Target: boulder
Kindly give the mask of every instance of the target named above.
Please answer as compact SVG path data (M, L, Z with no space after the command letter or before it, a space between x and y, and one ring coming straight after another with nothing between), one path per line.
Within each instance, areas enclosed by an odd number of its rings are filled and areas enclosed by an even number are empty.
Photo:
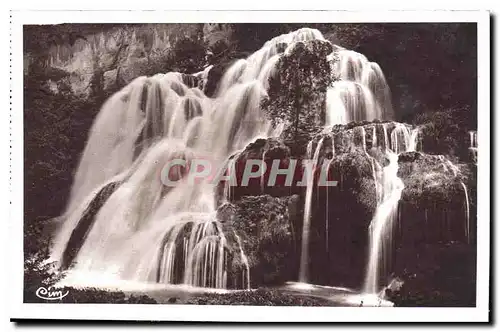
M301 180L301 173L300 160L298 160L295 169L293 181L291 186L287 186L285 182L287 176L281 175L276 176L274 185L269 185L269 180L273 162L278 159L280 169L288 168L292 158L289 147L284 144L281 139L273 138L266 139L258 139L248 145L242 152L233 155L235 171L237 185L230 188L229 197L225 197L230 200L237 200L244 196L257 196L266 194L277 197L288 196L292 194L301 192L301 188L296 187L297 182ZM248 185L242 185L242 181L246 165L249 160L261 161L265 166L265 171L263 175L258 177L249 178ZM228 184L221 182L218 189L220 195L224 194L224 187ZM256 165L252 170L256 170Z
M239 240L227 242L236 244L240 241L250 269L250 282L252 288L264 285L271 285L280 284L290 280L296 280L298 272L298 244L297 240L301 215L297 208L300 204L298 195L278 198L265 195L260 196L246 196L233 203L228 203L219 208L219 218L225 218L223 225L228 238L235 234L239 235ZM233 271L228 277L228 284L231 279L242 277L238 271L241 271L242 260L237 248L232 248L234 260L228 270Z

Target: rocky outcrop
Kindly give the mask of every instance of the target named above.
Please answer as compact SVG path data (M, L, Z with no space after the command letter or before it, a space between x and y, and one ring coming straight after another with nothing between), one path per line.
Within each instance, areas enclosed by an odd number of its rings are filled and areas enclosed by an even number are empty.
M68 269L74 261L80 249L92 228L96 216L99 210L120 184L120 182L111 182L103 187L92 200L89 204L81 218L71 234L63 254L60 268L64 270Z
M221 199L226 190L227 199L232 200L238 200L244 196L251 196L268 195L276 197L288 196L294 194L300 193L303 189L299 188L296 183L302 179L302 169L300 160L295 160L296 166L293 175L293 180L290 186L286 185L287 176L283 175L277 175L274 184L269 185L269 181L273 163L275 160L279 162L279 169L285 169L290 167L292 157L290 153L290 148L283 143L281 139L273 138L268 139L258 139L254 142L249 144L243 151L234 155L229 162L229 165L233 165L236 178L236 186L231 186L228 191L227 182L221 182L218 189ZM248 184L242 184L247 163L251 161L261 162L265 170L261 176L252 177L248 179ZM258 166L253 166L252 170L256 170Z
M418 152L400 154L399 159L399 170L398 174L405 184L399 208L399 230L400 246L410 246L426 243L444 243L456 241L467 243L474 239L475 225L475 213L472 208L471 188L469 186L470 171L466 165L456 165L442 155L430 155Z
M218 85L223 76L225 71L237 60L233 59L219 62L212 67L208 74L207 81L203 88L204 94L209 97L215 97L217 91Z
M222 220L229 238L232 234L238 234L250 269L250 280L252 288L263 285L283 284L283 282L296 279L298 272L298 262L296 258L298 254L298 238L300 231L301 214L298 209L299 203L299 196L291 196L278 198L267 195L260 196L246 196L235 202L222 205L218 211L218 218ZM238 252L239 248L232 248L233 259L230 270L237 271L236 278L241 278L240 272L242 264L242 259ZM234 276L228 276L228 280L232 279ZM234 244L239 241L230 241Z

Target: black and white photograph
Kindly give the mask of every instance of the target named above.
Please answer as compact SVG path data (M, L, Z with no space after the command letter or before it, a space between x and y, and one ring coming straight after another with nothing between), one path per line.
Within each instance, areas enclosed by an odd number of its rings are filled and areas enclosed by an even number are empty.
M231 19L216 13L131 13L96 12L93 18L74 12L58 13L55 20L45 12L13 12L13 100L12 107L14 156L11 162L14 191L12 222L20 229L12 239L18 249L13 268L19 301L16 318L53 318L84 319L242 321L246 310L250 321L306 321L417 320L448 321L488 320L489 264L489 115L489 75L489 13L396 13L383 17L322 12L235 12Z

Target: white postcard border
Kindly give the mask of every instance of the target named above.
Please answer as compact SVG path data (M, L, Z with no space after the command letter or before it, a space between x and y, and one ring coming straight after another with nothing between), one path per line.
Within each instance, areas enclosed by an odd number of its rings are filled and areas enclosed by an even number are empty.
M490 41L490 17L487 11L13 11L11 20L12 56L12 106L11 113L12 154L11 165L12 175L9 220L7 231L9 235L9 265L7 269L10 281L9 293L10 318L61 319L202 321L255 322L361 322L365 321L376 322L392 321L397 322L483 322L488 320L489 307L490 231ZM23 75L22 24L87 23L182 23L217 22L231 23L236 22L299 22L303 23L326 22L478 22L478 28L478 203L477 264L477 306L473 308L387 308L299 307L237 306L154 305L114 304L23 304L23 164Z

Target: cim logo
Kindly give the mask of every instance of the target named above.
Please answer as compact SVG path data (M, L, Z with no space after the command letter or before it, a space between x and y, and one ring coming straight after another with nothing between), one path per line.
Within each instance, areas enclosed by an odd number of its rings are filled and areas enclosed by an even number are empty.
M52 287L44 288L46 287L39 287L36 291L36 296L42 299L52 301L59 300L61 300L70 293L67 290L64 294L62 290L52 290L51 291Z

